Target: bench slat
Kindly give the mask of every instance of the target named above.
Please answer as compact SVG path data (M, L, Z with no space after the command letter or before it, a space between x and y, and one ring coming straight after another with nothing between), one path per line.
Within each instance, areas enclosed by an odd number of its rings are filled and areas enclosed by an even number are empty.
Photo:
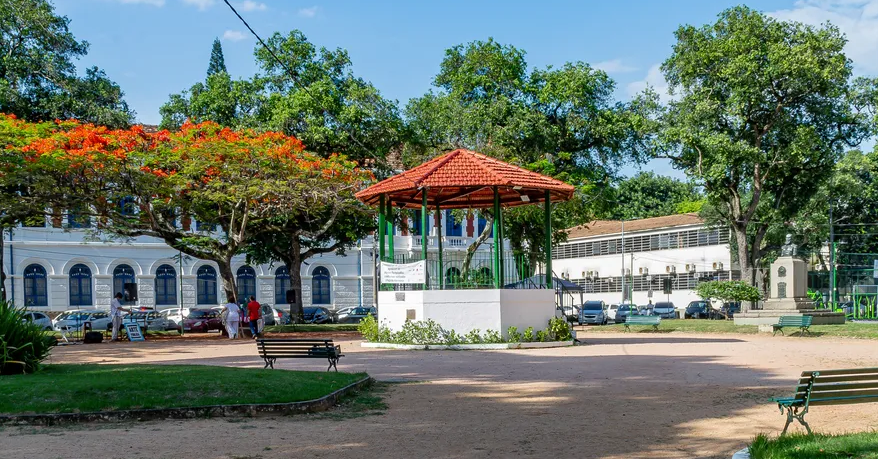
M837 405L856 404L863 403L878 402L878 396L852 396L848 397L841 397L823 400L811 400L808 405L815 406L824 406Z
M835 398L854 397L861 397L866 396L878 398L878 389L864 389L862 390L829 391L824 392L814 393L811 394L811 401L826 400Z
M807 371L803 372L801 376L802 378L809 377L814 373L819 373L819 378L822 378L826 376L853 375L866 374L870 374L870 373L878 375L878 368L863 368L859 369L845 369L829 370L811 371Z
M878 389L878 381L871 381L873 382L857 383L847 383L825 384L815 384L812 388L811 392L816 394L826 392L848 390L873 389Z
M815 384L841 383L843 382L866 381L871 381L878 380L878 375L870 374L866 374L864 375L838 376L823 377L821 376L815 380ZM799 380L799 386L800 390L806 389L809 378L804 378Z

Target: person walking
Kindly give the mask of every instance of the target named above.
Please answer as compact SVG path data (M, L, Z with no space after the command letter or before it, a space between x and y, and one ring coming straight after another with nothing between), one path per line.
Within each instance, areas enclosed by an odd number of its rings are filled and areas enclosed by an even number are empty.
M258 338L258 334L259 330L258 325L258 321L261 316L261 305L256 301L254 296L250 296L249 299L250 300L247 304L247 309L249 320L249 327L254 338L254 339Z
M117 341L119 337L119 333L122 323L122 311L129 312L131 310L124 309L122 306L123 293L118 292L111 302L110 311L110 315L112 322L112 334L111 341Z
M239 324L241 319L240 310L237 304L230 302L225 305L224 317L226 322L225 324L229 339L233 339L237 338L239 331Z

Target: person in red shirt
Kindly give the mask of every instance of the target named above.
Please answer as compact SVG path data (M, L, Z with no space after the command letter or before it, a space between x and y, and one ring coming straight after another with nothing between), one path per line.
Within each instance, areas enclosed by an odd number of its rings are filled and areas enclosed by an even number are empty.
M249 299L250 300L247 304L247 308L249 319L249 327L255 340L258 336L258 321L261 317L261 305L256 301L254 296L250 296Z

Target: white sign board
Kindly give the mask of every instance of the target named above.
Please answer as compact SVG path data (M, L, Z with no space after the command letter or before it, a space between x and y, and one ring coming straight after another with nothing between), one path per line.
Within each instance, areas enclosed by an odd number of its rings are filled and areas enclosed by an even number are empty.
M878 259L874 260L873 261L873 277L877 279L878 279Z
M126 323L125 326L127 334L129 341L143 341L145 340L140 328L138 324L132 323Z
M385 262L380 262L380 269L381 283L394 284L421 284L426 282L426 264L424 260L406 264L397 264Z

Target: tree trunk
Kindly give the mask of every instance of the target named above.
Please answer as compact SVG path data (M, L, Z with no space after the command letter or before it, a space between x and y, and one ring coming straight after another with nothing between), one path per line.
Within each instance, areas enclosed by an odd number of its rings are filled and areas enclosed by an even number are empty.
M741 280L751 285L755 285L754 272L751 262L751 248L747 240L746 227L737 225L731 225L731 230L735 238L737 246L737 255L739 266L741 273ZM744 312L754 309L751 302L742 302L741 309Z
M219 272L222 282L222 286L226 296L226 301L229 302L238 303L235 277L231 267L231 259L221 262L217 262L219 268Z
M469 274L471 267L472 260L479 247L487 240L491 233L491 230L493 226L493 218L488 218L488 215L483 215L486 221L486 224L483 230L472 244L467 249L461 272L461 279L469 279Z
M301 273L302 263L301 254L296 251L296 255L292 256L287 262L287 265L290 277L290 288L293 292L293 301L290 302L290 316L294 323L304 323L303 311L302 288L302 278Z
M7 298L6 286L5 281L6 281L5 264L5 246L3 236L6 230L0 227L0 301L6 302Z

